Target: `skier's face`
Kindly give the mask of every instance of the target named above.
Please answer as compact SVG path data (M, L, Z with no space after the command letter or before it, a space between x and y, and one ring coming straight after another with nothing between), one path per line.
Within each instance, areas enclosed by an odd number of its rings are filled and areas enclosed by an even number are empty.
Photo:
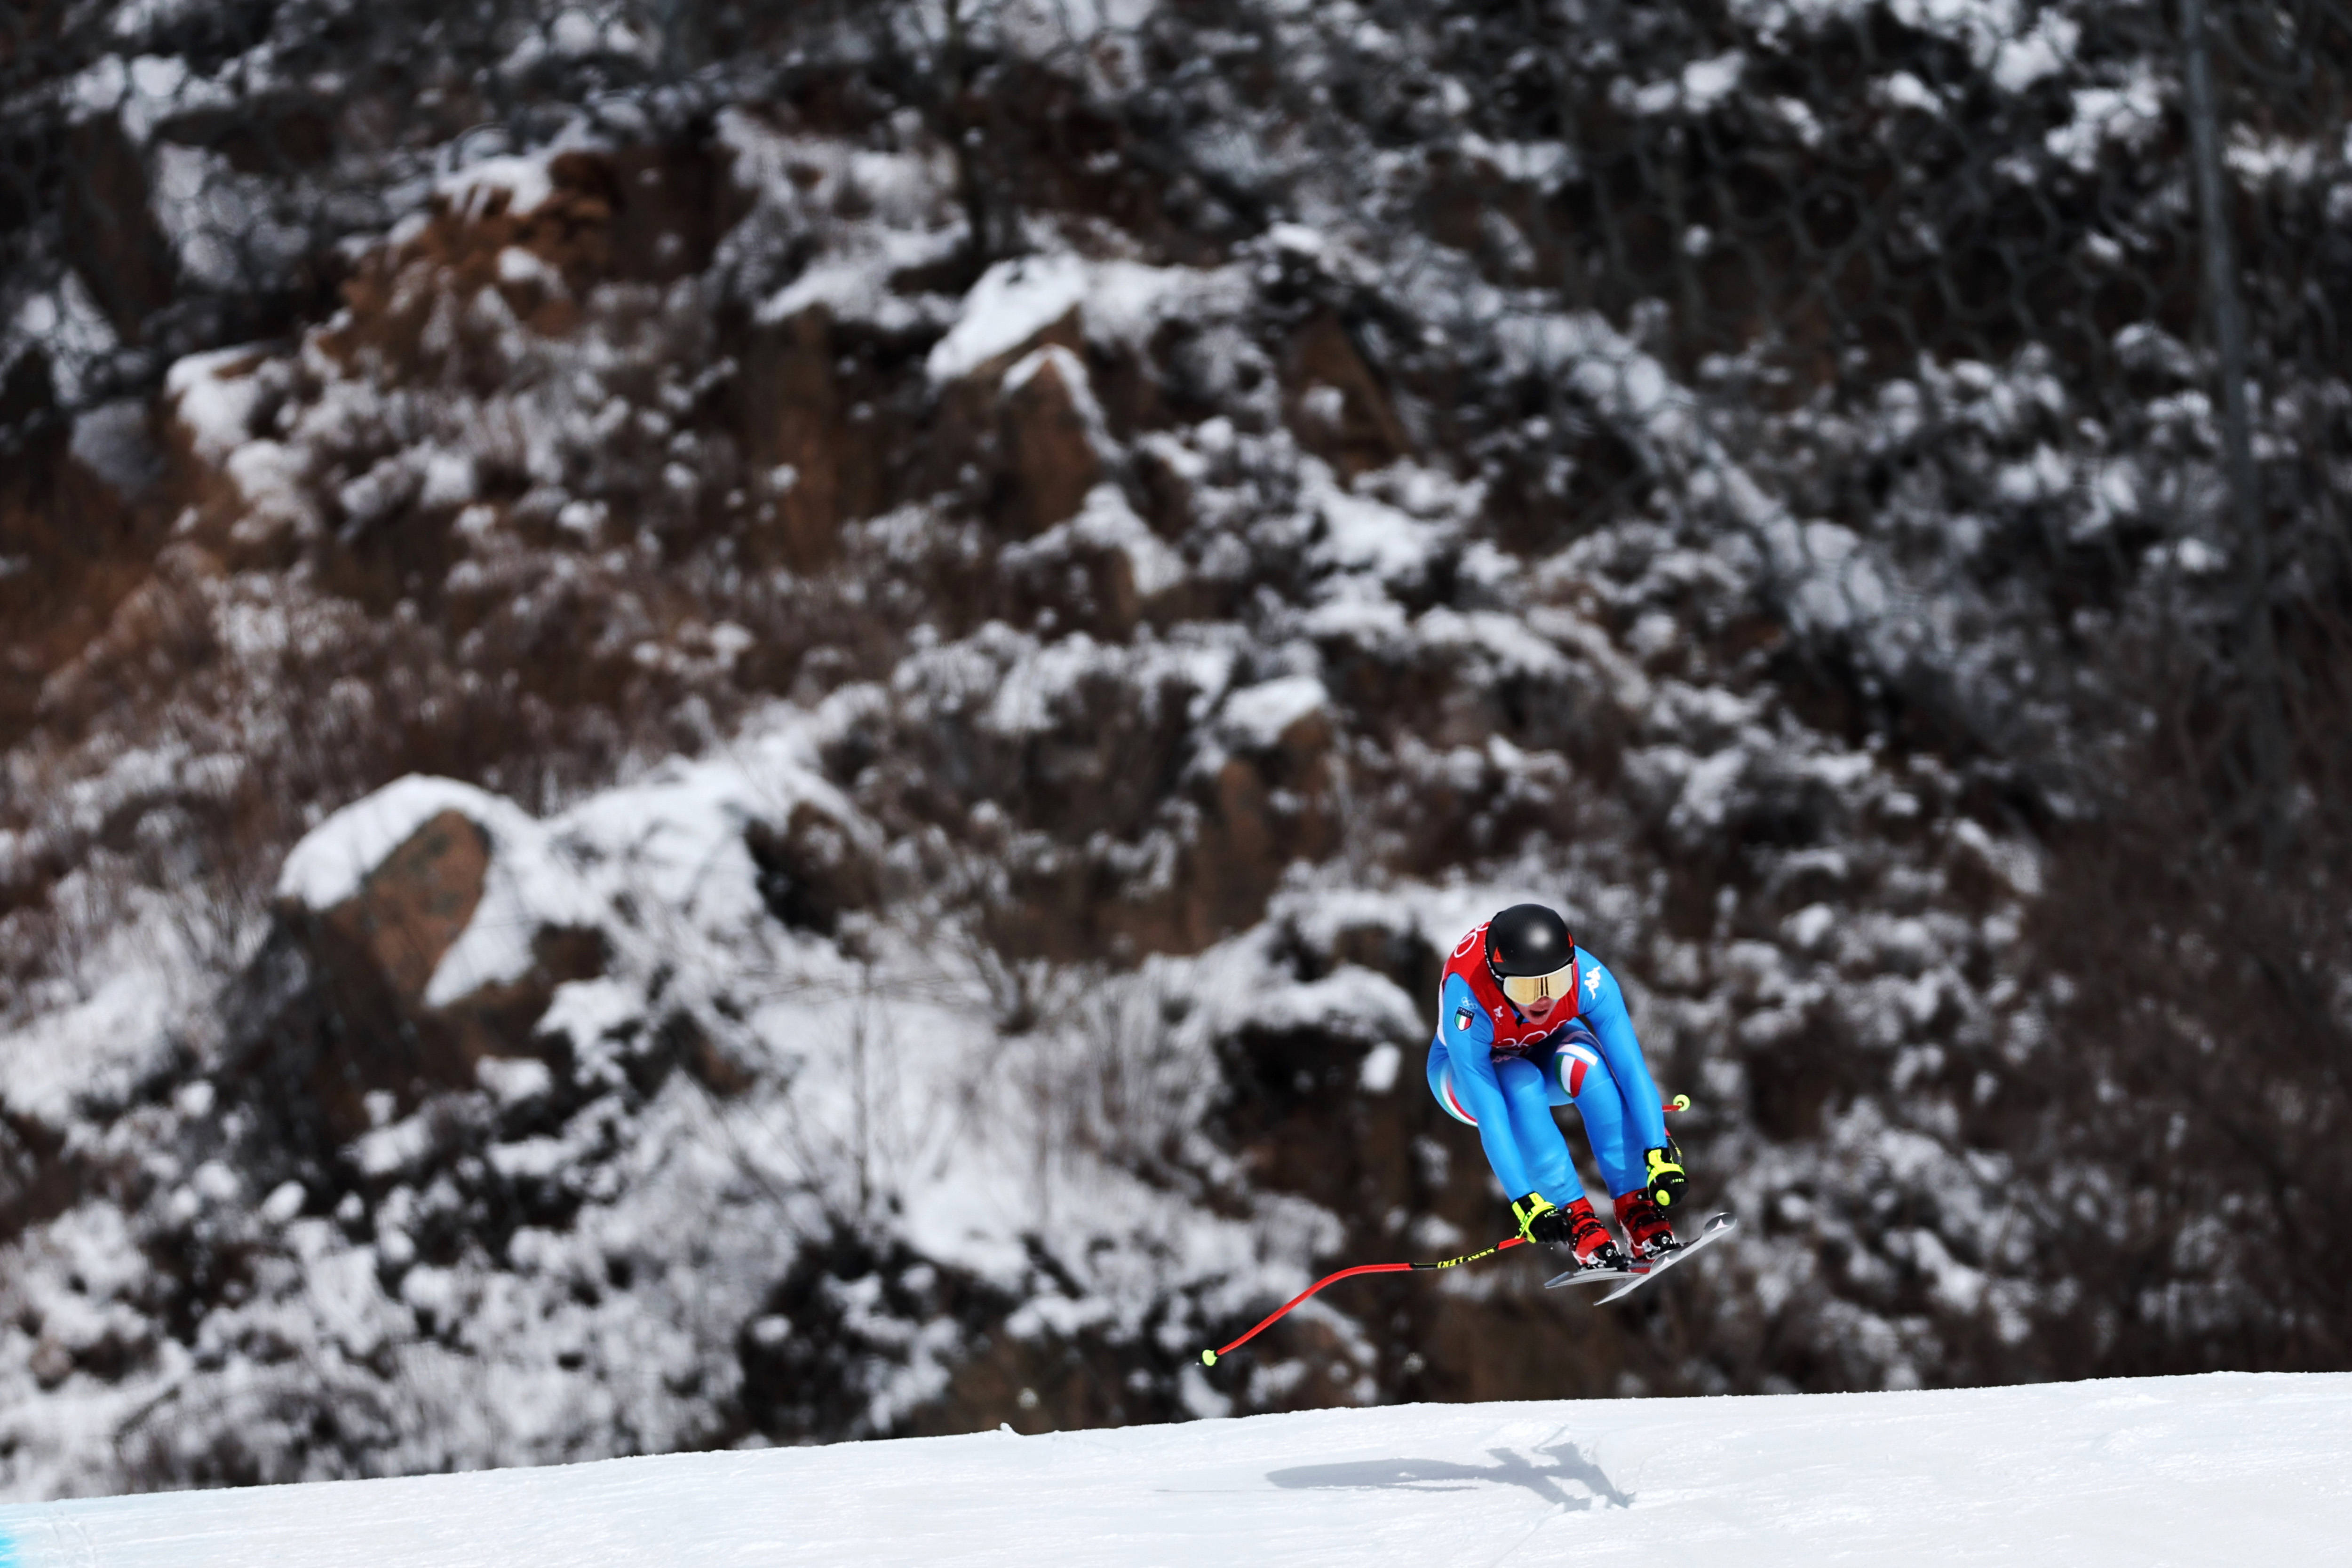
M1546 975L1506 977L1501 986L1507 998L1529 1019L1539 1021L1547 1018L1561 999L1571 994L1576 984L1576 970L1572 960L1560 968Z

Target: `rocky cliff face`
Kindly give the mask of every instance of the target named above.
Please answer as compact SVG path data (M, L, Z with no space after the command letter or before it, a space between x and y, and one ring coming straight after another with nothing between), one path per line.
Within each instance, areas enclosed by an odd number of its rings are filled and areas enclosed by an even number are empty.
M2114 695L2074 643L2201 579L2139 498L2210 478L2210 417L2157 329L2133 327L2148 397L2112 443L2084 434L2097 391L2022 326L1940 327L1908 359L1807 313L1793 258L1744 295L1714 262L1679 278L1759 335L1747 360L1640 303L1706 240L1607 228L1664 125L1796 172L1881 167L1916 89L2056 179L2129 163L2128 101L2082 98L2139 57L2059 52L2045 19L1905 20L1883 70L1838 76L1843 23L1339 16L1237 5L1055 23L1005 5L958 53L891 9L761 36L694 71L653 72L654 35L521 16L491 81L536 82L577 111L526 151L418 162L353 108L321 135L385 211L333 248L331 306L274 272L270 330L174 355L143 392L33 430L0 489L8 798L0 816L0 1482L19 1495L519 1462L721 1443L1143 1420L1345 1401L1886 1385L2086 1371L2113 1311L2052 1242L2078 1227L2044 1178L2054 1036L2075 993L2037 951L2060 829L2113 757L2063 721ZM1440 956L1496 905L1548 900L1622 979L1707 1203L1748 1221L1715 1266L1630 1313L1567 1306L1506 1265L1335 1294L1209 1377L1193 1358L1338 1260L1443 1254L1491 1237L1503 1212L1474 1144L1420 1088ZM181 78L135 60L106 109L120 181L167 181L202 138L173 112L246 78L193 44ZM104 310L164 342L207 277L179 218L169 288L117 256ZM1932 164L1944 186L1886 198L1895 217L1975 188L1978 163ZM289 8L233 58L298 61ZM1748 258L1781 256L1769 202ZM1596 93L1554 97L1546 59Z

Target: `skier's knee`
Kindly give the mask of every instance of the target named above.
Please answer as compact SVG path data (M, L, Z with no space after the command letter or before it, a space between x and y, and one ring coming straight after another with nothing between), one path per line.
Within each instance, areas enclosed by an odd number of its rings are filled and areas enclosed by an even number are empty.
M1463 1106L1452 1085L1450 1069L1443 1065L1433 1065L1428 1076L1432 1092L1447 1114L1464 1124L1474 1127L1477 1125L1476 1119Z

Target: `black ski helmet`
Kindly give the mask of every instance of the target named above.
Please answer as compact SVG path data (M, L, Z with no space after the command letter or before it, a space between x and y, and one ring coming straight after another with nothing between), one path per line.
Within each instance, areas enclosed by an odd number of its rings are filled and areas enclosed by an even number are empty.
M1500 911L1488 923L1486 945L1486 964L1498 984L1507 977L1548 975L1565 967L1574 959L1574 941L1563 917L1548 906L1523 903Z

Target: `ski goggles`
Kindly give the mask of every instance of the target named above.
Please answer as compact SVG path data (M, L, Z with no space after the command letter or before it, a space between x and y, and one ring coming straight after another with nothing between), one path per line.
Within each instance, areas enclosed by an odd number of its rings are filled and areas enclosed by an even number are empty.
M1572 958L1570 963L1556 970L1543 975L1504 977L1500 978L1501 988L1509 1001L1521 1008L1539 1007L1560 998L1573 998L1578 982L1576 966Z

